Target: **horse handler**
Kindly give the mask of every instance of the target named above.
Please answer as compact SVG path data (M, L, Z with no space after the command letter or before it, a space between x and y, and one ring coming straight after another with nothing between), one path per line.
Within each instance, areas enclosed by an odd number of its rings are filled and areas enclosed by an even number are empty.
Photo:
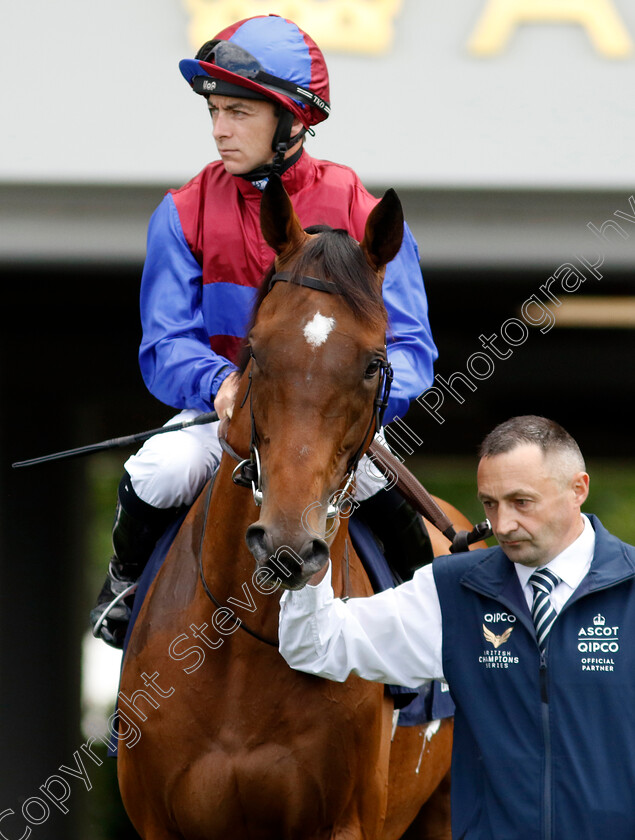
M479 495L500 546L439 558L416 572L412 581L369 598L356 598L344 603L332 595L329 564L303 590L284 593L280 619L280 651L292 668L340 682L353 673L369 680L416 686L432 678L446 679L456 705L452 773L452 836L469 840L585 840L635 838L635 714L635 549L608 533L595 516L580 514L590 488L580 447L561 426L540 416L515 417L492 430L481 445L477 479Z
M180 61L181 74L210 110L214 140L221 160L211 163L182 188L169 191L154 213L150 222L140 301L143 332L139 363L146 386L158 399L182 412L176 419L184 420L214 409L221 419L231 413L238 381L239 352L260 282L275 255L260 233L259 214L261 193L271 173L279 174L304 227L327 224L362 239L366 218L377 200L368 193L350 168L312 158L304 149L305 135L329 116L329 81L325 58L313 40L289 20L271 14L239 21L203 45L194 59ZM103 619L106 609L140 577L156 541L184 505L189 506L218 466L221 453L215 423L153 437L125 464L113 530L114 557L90 620L103 640L116 647L122 646L130 613L130 597L119 601ZM415 240L406 225L401 249L386 271L382 293L389 317L387 352L395 374L385 421L404 415L411 401L431 384L436 351L428 320L427 303ZM404 524L398 531L425 540L419 519L404 501L392 498ZM361 497L375 493L382 485L369 479Z

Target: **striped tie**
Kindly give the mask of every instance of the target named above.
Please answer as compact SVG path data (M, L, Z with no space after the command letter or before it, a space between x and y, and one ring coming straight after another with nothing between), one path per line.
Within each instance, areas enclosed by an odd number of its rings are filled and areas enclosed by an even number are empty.
M536 630L538 644L542 653L545 649L547 636L557 615L549 597L555 586L560 582L560 578L548 569L544 569L533 573L529 579L534 591L534 597L532 609L532 616Z

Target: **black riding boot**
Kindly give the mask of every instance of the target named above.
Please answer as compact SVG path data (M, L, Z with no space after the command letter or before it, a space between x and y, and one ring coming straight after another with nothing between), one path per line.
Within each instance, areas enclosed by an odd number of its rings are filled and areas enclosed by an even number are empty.
M94 634L113 647L122 648L133 605L135 584L141 575L158 539L164 532L175 516L177 509L158 509L140 499L133 490L129 475L125 473L119 486L117 506L112 533L114 555L110 562L107 577L99 594L96 605L90 612L90 620Z
M418 568L431 562L434 556L429 536L422 518L395 488L381 490L371 497L361 502L354 515L362 520L370 529L378 541L394 577L398 583L410 580Z

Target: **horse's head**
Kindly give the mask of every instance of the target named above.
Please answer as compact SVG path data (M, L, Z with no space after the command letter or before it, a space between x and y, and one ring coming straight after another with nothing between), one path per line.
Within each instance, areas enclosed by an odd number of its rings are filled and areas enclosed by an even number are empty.
M279 178L272 178L264 193L261 208L261 225L264 237L277 254L272 272L268 278L248 337L251 356L249 364L250 386L243 410L250 409L253 457L259 460L260 519L247 529L246 541L259 566L270 569L286 588L299 588L328 561L330 540L337 529L343 491L358 461L373 438L377 417L374 403L383 396L389 370L386 355L386 313L380 291L386 265L399 251L403 233L403 213L395 192L389 191L368 217L361 244L342 231L323 227L303 230Z

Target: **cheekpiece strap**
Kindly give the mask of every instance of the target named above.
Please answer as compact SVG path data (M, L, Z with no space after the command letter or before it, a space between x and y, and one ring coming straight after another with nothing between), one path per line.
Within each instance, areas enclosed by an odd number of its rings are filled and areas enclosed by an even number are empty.
M389 397L394 376L394 372L391 364L387 359L381 363L381 372L377 395L374 402L375 408L375 431L378 432L382 426L384 415L388 405Z

